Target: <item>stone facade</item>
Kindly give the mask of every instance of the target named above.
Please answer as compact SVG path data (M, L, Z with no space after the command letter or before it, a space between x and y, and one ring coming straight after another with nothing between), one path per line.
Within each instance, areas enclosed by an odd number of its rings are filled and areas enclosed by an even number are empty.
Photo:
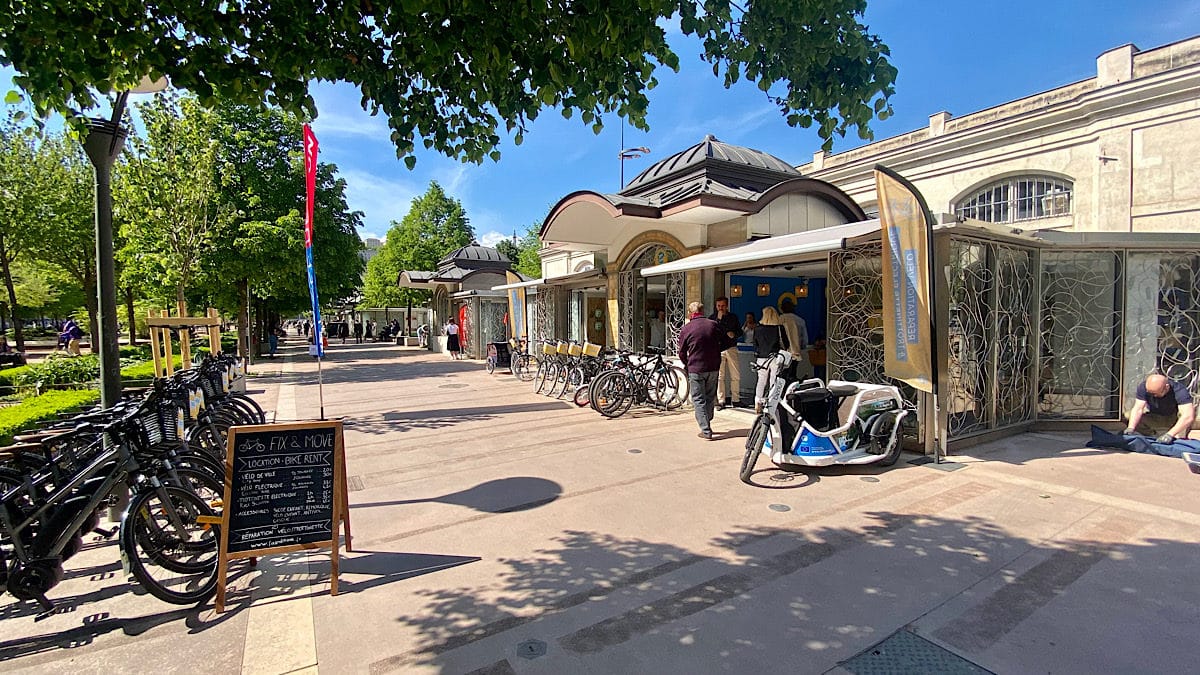
M1098 57L1095 77L957 118L943 111L930 115L930 126L835 155L816 153L813 162L797 167L804 175L829 182L849 193L868 213L877 210L872 168L879 162L904 175L923 193L932 211L952 213L960 201L980 188L1002 178L1033 174L1072 181L1073 187L1070 214L1011 223L1021 229L1120 232L1196 232L1200 227L1200 58L1200 37L1145 51L1126 44Z

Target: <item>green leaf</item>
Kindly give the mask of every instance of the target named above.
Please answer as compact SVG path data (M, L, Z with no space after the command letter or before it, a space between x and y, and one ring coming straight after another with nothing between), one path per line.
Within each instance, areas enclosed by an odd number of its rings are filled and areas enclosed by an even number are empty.
M25 98L17 91L11 90L6 93L4 102L9 105L17 105L23 102Z
M404 162L406 166L409 170L413 170L415 167L417 162L417 158L413 155L409 155L404 157Z

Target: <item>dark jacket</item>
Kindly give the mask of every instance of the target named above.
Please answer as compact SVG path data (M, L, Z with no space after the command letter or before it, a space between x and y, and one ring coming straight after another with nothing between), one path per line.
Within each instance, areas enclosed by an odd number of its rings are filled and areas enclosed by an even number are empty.
M721 320L717 318L717 313L715 312L709 316L709 319L718 323L722 330L727 333L733 333L733 343L740 339L743 334L743 329L736 315L728 311Z
M716 321L698 316L689 321L682 329L679 335L679 346L678 357L684 363L688 373L701 373L718 371L720 366L721 352L735 345L736 341L728 337L725 330Z
M786 335L779 325L760 325L755 329L753 342L755 347L755 353L757 358L769 358L777 352L788 348Z

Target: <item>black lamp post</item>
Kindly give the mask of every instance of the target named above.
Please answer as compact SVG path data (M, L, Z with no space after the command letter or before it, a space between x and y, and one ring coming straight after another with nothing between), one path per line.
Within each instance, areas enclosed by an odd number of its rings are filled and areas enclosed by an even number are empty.
M163 90L168 85L164 77L154 82L145 77L141 84L129 91L120 93L114 105L111 119L91 118L87 121L88 134L83 143L85 151L94 168L95 180L95 226L97 273L98 325L92 327L92 336L99 348L101 406L109 409L119 401L121 388L115 269L113 245L111 179L113 166L123 147L128 131L120 125L129 93L150 93Z

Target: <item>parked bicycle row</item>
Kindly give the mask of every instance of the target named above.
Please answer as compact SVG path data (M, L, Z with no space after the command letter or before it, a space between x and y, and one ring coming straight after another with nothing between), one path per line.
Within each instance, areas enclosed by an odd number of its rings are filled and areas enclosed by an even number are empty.
M44 618L55 608L47 594L64 577L64 563L82 549L84 536L94 532L107 539L117 535L122 568L154 596L173 604L191 604L207 600L215 590L220 529L205 518L220 515L224 489L225 436L230 426L265 423L264 411L247 395L230 392L232 383L241 374L237 359L219 354L123 400L113 408L88 410L47 423L40 429L16 436L14 444L0 449L0 585L19 600L39 603ZM131 498L115 532L99 529L102 509L116 504L127 489Z
M509 354L489 353L487 366L490 373L506 359L513 374L523 381L532 382L536 393L560 399L570 397L579 407L590 406L605 417L619 417L638 405L661 410L677 410L688 398L688 381L683 369L667 360L665 350L652 347L641 353L625 350L604 350L600 345L567 341L543 342L535 352L527 351L525 341L509 340Z

